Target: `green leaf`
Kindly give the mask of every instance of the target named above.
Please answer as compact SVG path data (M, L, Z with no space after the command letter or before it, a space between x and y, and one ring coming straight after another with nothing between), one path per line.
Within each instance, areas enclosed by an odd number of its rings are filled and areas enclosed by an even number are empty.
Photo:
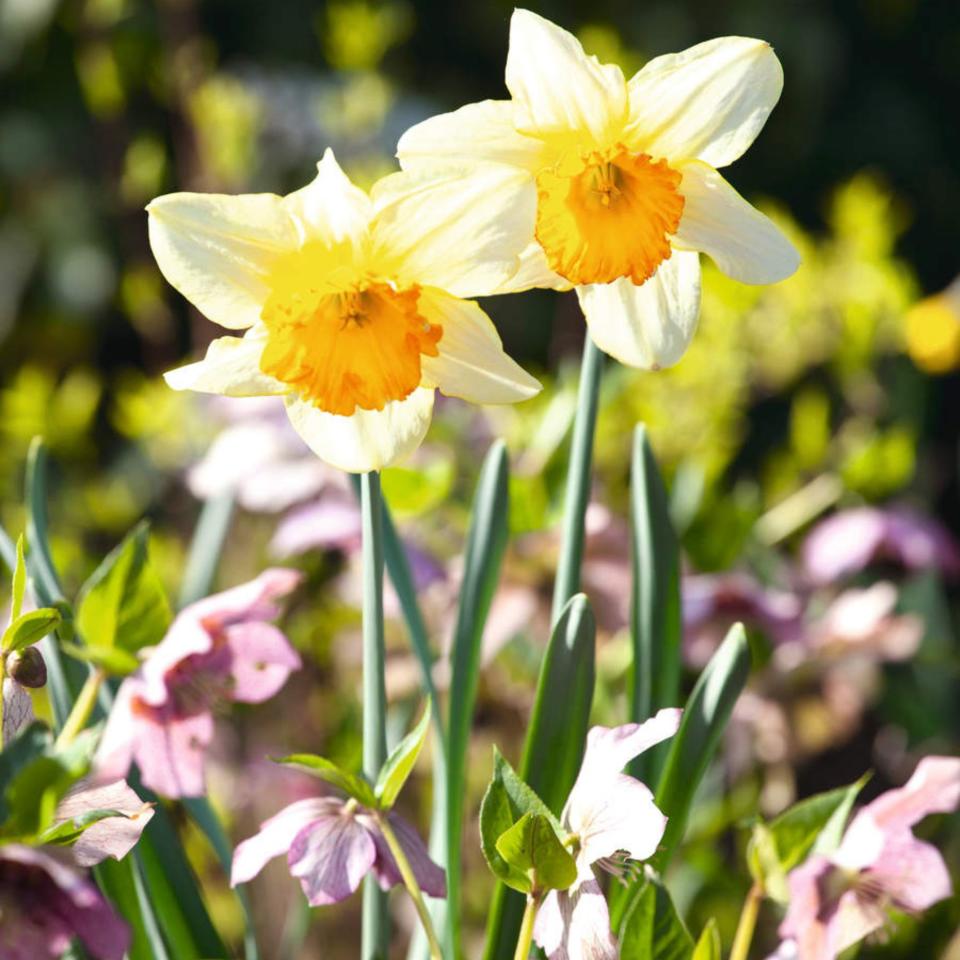
M452 674L450 687L447 747L446 848L440 855L440 863L447 869L448 897L446 903L448 949L453 956L459 955L460 901L460 869L464 799L467 793L466 780L467 751L472 724L479 673L481 642L487 616L496 586L507 541L509 520L508 463L504 445L498 441L492 446L485 459L478 482L464 557L464 572L451 652Z
M632 898L620 929L620 960L692 960L694 946L693 940L676 911L668 892L661 884L652 878L647 878Z
M194 529L177 604L180 609L210 594L223 548L229 531L234 511L235 496L232 491L211 498L205 501Z
M577 878L576 862L559 838L549 819L539 814L526 813L496 841L497 852L504 861L527 878L528 887L521 892L535 891L539 893L551 889L568 889Z
M169 604L159 578L148 558L148 528L142 522L107 556L81 589L76 618L77 626L89 646L95 648L119 648L132 653L144 647L155 645L161 641L172 619Z
M681 635L679 545L671 522L667 494L643 424L635 429L631 466L631 552L632 566L631 633L633 648L632 668L629 676L631 720L641 722L654 715L659 708L677 705L681 663L680 655ZM640 779L655 783L670 745L664 742L634 760L629 769Z
M431 719L431 701L427 700L423 714L416 726L393 750L380 770L374 792L381 810L388 810L392 808L401 790L415 765L426 739Z
M15 617L5 630L0 641L0 647L5 652L12 652L21 650L37 642L57 628L61 621L61 614L56 608L44 607Z
M377 809L377 799L371 786L360 776L343 770L331 760L317 755L302 753L279 758L275 762L296 767L334 786L370 809Z
M714 754L735 703L746 683L750 667L749 647L743 626L737 623L731 629L699 678L685 706L680 728L673 738L656 793L657 806L669 818L659 852L653 860L661 873L684 834L688 815L693 797Z
M11 622L16 621L21 612L26 586L26 568L24 556L24 539L22 534L17 538L16 549L16 561L12 579L11 614Z
M481 847L488 864L495 876L511 887L526 892L529 888L527 877L504 860L497 848L497 840L526 814L542 816L550 823L556 833L562 836L564 832L558 820L537 795L517 774L498 750L494 747L494 766L492 778L481 804L480 819Z
M769 824L758 823L754 827L747 853L748 862L754 879L760 882L766 894L777 902L786 903L788 899L786 875L803 861L819 844L821 852L828 853L835 849L855 800L869 778L865 776L852 784L810 797L794 805Z
M91 647L69 642L60 642L61 649L75 658L102 668L111 675L122 677L134 672L140 665L139 659L133 654L120 648L100 647Z
M722 960L722 945L715 919L710 918L703 930L693 952L691 960Z
M91 826L105 819L113 817L119 817L129 819L128 815L121 811L110 809L99 809L85 812L77 816L58 823L47 829L39 836L38 841L43 844L66 845L72 844Z
M559 814L575 781L582 759L595 681L595 620L588 599L579 593L566 604L554 628L541 666L536 697L528 728L520 771L523 779L555 814ZM484 957L489 960L508 955L518 939L524 907L524 899L498 884L488 916Z

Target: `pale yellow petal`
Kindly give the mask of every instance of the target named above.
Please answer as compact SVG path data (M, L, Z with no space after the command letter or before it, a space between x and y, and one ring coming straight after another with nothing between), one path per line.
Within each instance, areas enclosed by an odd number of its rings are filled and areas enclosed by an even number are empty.
M657 369L675 364L685 352L696 329L700 306L700 272L699 259L696 253L675 250L670 258L662 263L651 278L639 287L626 278L605 285L590 285L576 289L593 340L600 349L627 365L644 369Z
M571 289L573 285L567 280L554 272L550 267L542 246L534 239L520 254L518 271L492 292L497 294L516 293L535 288L545 288L564 291Z
M455 111L434 116L408 129L398 142L397 155L402 168L409 169L419 165L449 160L498 162L535 172L543 166L546 147L543 141L520 133L514 127L514 104L510 101L485 101L466 105Z
M318 240L330 246L347 243L358 250L364 246L372 213L372 205L366 193L352 183L337 163L332 150L327 149L317 167L317 175L311 183L283 199L284 206L293 214L302 231L303 242Z
M534 179L526 170L492 164L428 166L389 175L376 184L371 194L376 211L373 223L373 263L377 270L403 284L432 285L462 298L490 295L516 272L520 253L533 239L536 199Z
M522 133L547 138L571 134L582 143L584 137L598 146L608 146L619 139L628 117L628 99L626 82L619 66L600 64L596 57L587 55L576 37L544 18L527 10L516 9L511 19L509 49L506 68L506 83L515 104L515 126Z
M166 383L175 390L189 390L235 397L281 395L289 392L288 386L262 372L260 368L260 359L265 343L265 330L260 326L252 328L244 337L222 337L212 341L203 360L172 370L165 374Z
M529 399L540 391L541 385L506 354L494 324L476 303L458 299L435 289L421 290L417 311L431 323L442 325L443 333L437 347L439 352L437 357L422 356L423 383L437 386L444 394L483 404L511 403Z
M279 197L270 194L236 195L177 193L156 198L148 207L150 244L159 267L167 281L211 320L228 328L241 329L252 326L259 318L261 308L269 292L267 280L277 259L299 245L298 230Z
M739 37L724 37L701 43L682 52L655 58L629 82L630 122L623 141L633 148L669 160L700 159L717 168L731 163L744 153L759 133L780 96L783 85L782 67L771 46L764 41Z
M797 250L772 221L741 197L721 175L707 164L694 161L679 167L683 176L680 187L685 203L679 227L673 241L674 245L689 250L699 250L709 255L726 275L741 282L751 284L767 284L777 282L793 274L801 262Z
M322 460L347 472L362 473L385 468L413 452L421 444L430 424L434 399L434 389L418 388L406 399L387 403L382 411L360 410L348 417L326 413L295 396L287 397L286 404L291 423L303 439Z

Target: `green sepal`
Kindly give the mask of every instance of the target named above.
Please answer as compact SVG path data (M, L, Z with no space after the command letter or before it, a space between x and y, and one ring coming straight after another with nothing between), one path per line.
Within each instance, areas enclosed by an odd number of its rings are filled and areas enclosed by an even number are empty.
M330 784L355 799L366 808L375 809L379 806L372 787L362 776L345 771L332 761L326 758L311 754L301 753L276 759L275 762L295 767Z
M431 716L431 702L428 698L422 717L412 731L403 738L390 754L380 770L374 790L378 806L383 810L391 809L414 767L427 737Z
M534 892L538 894L550 889L567 889L576 881L577 869L574 858L561 841L549 820L541 814L526 813L497 839L495 846L500 858L512 868L511 878L517 870L524 876L526 883L523 887L514 887L525 893Z

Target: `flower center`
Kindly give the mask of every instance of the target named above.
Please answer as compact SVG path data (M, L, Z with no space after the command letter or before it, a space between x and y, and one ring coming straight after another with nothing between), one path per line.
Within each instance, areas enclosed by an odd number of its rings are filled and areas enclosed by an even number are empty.
M590 153L544 170L537 175L538 199L535 236L545 252L551 269L574 284L608 283L625 276L642 285L672 253L668 237L677 231L685 201L678 191L682 175L663 160L655 161L645 153L632 153L620 145L608 151Z
M261 313L269 334L260 362L263 372L294 387L303 398L327 413L349 416L359 409L382 410L387 402L405 399L421 384L421 355L437 356L442 326L428 322L418 313L419 287L396 290L391 284L370 279L336 291L300 272L296 283L284 282L276 284Z

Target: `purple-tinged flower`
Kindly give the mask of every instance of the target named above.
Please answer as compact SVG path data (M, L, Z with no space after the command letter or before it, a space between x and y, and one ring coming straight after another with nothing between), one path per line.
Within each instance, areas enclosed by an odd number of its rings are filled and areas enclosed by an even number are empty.
M807 537L802 548L802 563L807 576L813 584L829 584L861 571L874 561L883 560L893 561L909 570L936 569L952 577L960 576L960 548L950 533L936 521L906 508L886 508L862 507L839 512L818 524Z
M290 569L272 568L251 582L189 605L175 619L163 641L153 650L138 671L121 684L93 764L99 782L123 778L134 761L139 765L144 784L164 796L200 796L204 791L205 752L213 737L213 707L225 701L260 703L278 693L292 671L300 667L300 658L279 629L267 622L280 613L275 601L293 591L302 575Z
M668 820L655 805L651 791L641 782L621 771L634 758L676 733L683 713L678 709L663 709L645 723L608 728L597 726L589 731L583 763L560 820L572 839L578 874L575 884L567 890L550 892L539 907L533 937L551 960L616 960L620 952L611 933L608 908L594 872L594 866L621 875L628 860L639 861L647 859L657 850Z
M298 878L310 906L330 905L347 898L355 892L363 879L370 871L384 890L402 882L402 877L380 829L376 816L352 799L344 800L333 797L317 797L297 801L263 823L257 834L237 846L233 859L231 886L247 882L262 870L266 862L285 853L291 875ZM422 891L434 897L446 897L446 883L444 870L433 862L415 829L397 814L392 812L385 815L407 858Z
M922 759L906 786L886 792L862 809L850 823L837 850L830 857L816 854L787 876L791 902L779 932L782 938L795 941L799 960L834 960L841 952L885 925L888 906L915 914L952 895L950 878L940 853L930 844L917 840L910 829L928 814L953 811L960 803L960 758L932 756Z
M67 851L50 848L34 848L16 844L0 846L0 957L8 960L56 960L68 949L73 938L78 938L89 955L96 960L122 960L130 944L129 931L100 893L95 884L72 864Z
M280 521L270 544L271 555L282 559L302 554L314 549L327 550L359 551L361 543L361 513L356 496L346 491L331 491L321 498L295 508Z
M684 655L692 667L704 667L731 626L738 621L759 628L778 646L797 642L802 637L804 604L801 598L792 592L765 588L747 573L735 573L687 575L682 582L682 598L684 633Z
M109 857L119 861L134 847L154 813L152 804L146 803L122 780L102 785L93 785L87 780L78 783L63 797L57 807L54 818L55 824L73 820L96 811L114 811L117 815L106 817L88 826L68 850L74 863L81 867L91 867Z

